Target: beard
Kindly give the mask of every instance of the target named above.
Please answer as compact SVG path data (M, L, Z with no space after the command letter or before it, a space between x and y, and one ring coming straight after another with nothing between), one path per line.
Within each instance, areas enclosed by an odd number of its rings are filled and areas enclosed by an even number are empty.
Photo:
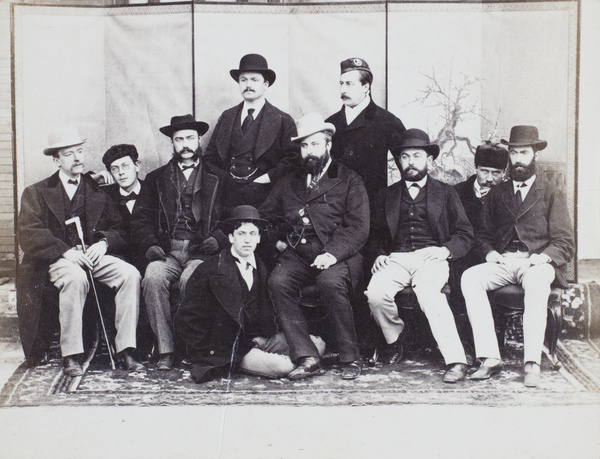
M416 168L409 165L406 169L400 169L402 178L406 181L417 182L423 179L427 174L427 168L421 169Z
M319 157L310 155L303 159L302 164L302 169L305 174L318 175L323 169L327 163L330 157L329 153L327 151L324 156Z
M177 152L174 148L173 151L173 157L177 158L178 161L182 161L181 154L184 153L192 153L193 157L191 158L194 162L202 157L202 149L200 146L194 151L192 150L186 147L185 147L179 152Z
M513 164L509 162L509 174L512 179L518 182L522 182L528 179L534 175L536 171L536 159L533 157L529 165L527 165L520 163Z

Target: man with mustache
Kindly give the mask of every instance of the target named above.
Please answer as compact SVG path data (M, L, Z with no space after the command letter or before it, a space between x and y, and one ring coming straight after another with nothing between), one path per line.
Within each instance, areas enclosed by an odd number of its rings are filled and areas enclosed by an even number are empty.
M277 248L281 253L271 274L268 284L276 314L290 347L290 357L299 366L287 375L294 381L323 373L319 352L309 335L307 322L299 305L300 293L304 286L315 284L318 292L319 303L324 309L338 348L343 380L359 378L362 370L350 298L362 275L362 258L359 252L367 239L369 228L369 211L368 198L361 178L354 172L330 157L332 135L336 128L315 112L297 120L298 136L292 139L300 144L303 165L301 171L287 175L278 182L261 208L260 213L280 230Z
M509 149L509 173L511 179L493 188L484 203L483 224L476 232L477 243L486 262L470 268L462 276L462 289L474 336L477 357L482 360L481 366L470 378L477 380L486 379L501 371L502 363L495 331L493 318L487 292L514 283L521 285L525 292L523 322L524 344L524 386L535 387L540 384L540 365L547 315L547 303L553 281L564 288L568 287L562 271L574 255L574 236L564 195L541 176L536 175L536 163L540 151L547 147L547 141L539 140L538 129L533 126L515 126L511 129L509 141L501 140Z
M292 117L270 104L265 97L267 89L275 83L276 73L269 68L265 58L258 54L247 54L240 60L239 69L232 69L229 74L237 82L243 99L242 103L223 112L217 123L205 153L206 161L225 171L228 177L224 205L227 214L236 206L245 204L257 207L263 202L274 185L283 175L297 168L299 164L298 146L289 140L296 135L296 128Z
M132 354L136 346L136 331L139 309L140 274L133 266L114 256L126 245L120 226L120 217L109 196L100 189L89 173L84 175L84 142L75 126L69 126L49 136L49 147L44 150L44 155L52 157L58 171L48 178L26 188L23 193L18 221L18 239L25 256L19 267L18 284L18 308L21 339L27 362L31 365L37 364L48 344L44 336L48 324L41 319L47 315L43 308L44 286L48 279L59 291L60 344L65 374L72 377L84 375L81 360L83 352L82 319L84 305L90 286L88 271L95 280L115 290L115 318L117 359L121 366L130 371L144 371L145 367L134 359ZM82 226L85 252L75 224L64 224L70 218L78 218Z
M340 111L330 116L326 121L332 123L336 129L332 144L331 157L358 173L363 179L372 204L376 191L387 186L388 174L388 153L392 147L398 144L399 137L405 130L403 122L390 112L376 105L371 96L371 88L373 81L373 74L367 62L360 58L350 58L341 62L340 89L340 95L344 106Z
M391 150L402 176L402 180L379 192L371 216L371 230L366 250L374 260L371 279L365 293L373 316L380 328L387 344L383 352L384 364L393 365L400 361L403 355L402 338L405 323L400 319L394 298L398 292L407 286L411 286L426 317L447 366L443 382L454 383L465 378L468 368L466 358L446 296L441 291L448 279L449 273L449 260L459 259L469 251L473 243L473 232L460 200L452 187L434 179L427 174L439 152L439 146L430 142L428 135L419 129L409 129L403 133L397 146Z
M156 338L159 356L155 369L170 370L174 363L175 344L171 306L170 289L173 283L178 282L180 294L184 291L187 280L197 266L209 257L229 245L227 238L217 227L220 216L220 205L223 183L222 172L202 160L200 138L208 129L208 124L194 119L191 114L171 117L171 124L160 128L160 132L170 138L173 146L173 158L165 165L147 174L145 182L149 191L138 198L139 213L133 215L131 227L138 245L149 263L142 282L142 291L150 324Z

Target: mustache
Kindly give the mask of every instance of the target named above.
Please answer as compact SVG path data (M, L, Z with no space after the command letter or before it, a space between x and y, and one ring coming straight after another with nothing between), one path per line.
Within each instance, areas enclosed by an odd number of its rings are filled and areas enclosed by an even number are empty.
M248 88L243 91L244 93L249 92L256 92L252 89Z

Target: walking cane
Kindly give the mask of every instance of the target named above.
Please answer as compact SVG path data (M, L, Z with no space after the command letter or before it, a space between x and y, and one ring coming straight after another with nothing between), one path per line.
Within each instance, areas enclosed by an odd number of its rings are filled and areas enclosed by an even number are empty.
M115 370L116 368L112 353L112 352L101 309L97 292L95 284L91 270L88 267L87 271L88 275L93 291L101 324L105 340L107 347L112 369ZM87 251L84 241L83 233L80 218L77 216L72 218L65 221L65 225L75 224L77 233L79 238L82 245L83 250L84 254Z

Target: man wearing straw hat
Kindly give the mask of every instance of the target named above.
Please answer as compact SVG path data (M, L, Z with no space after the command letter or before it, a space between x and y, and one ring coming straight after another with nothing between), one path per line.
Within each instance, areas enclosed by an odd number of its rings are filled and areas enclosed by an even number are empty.
M474 380L487 379L502 370L502 363L492 313L487 292L509 284L520 284L525 292L523 322L524 346L524 386L537 387L540 382L540 365L547 315L547 304L553 281L564 288L568 287L562 271L574 255L574 235L565 198L562 192L536 173L536 164L540 151L546 148L547 142L539 139L538 129L533 126L519 125L511 129L509 140L501 140L509 149L509 168L510 180L493 187L484 203L483 214L483 224L476 234L478 247L487 262L472 267L463 274L461 284L474 337L476 354L482 361L481 367L469 377Z
M296 128L291 116L275 107L265 99L266 91L275 83L276 73L268 67L266 59L258 54L249 54L242 57L238 69L232 69L229 74L238 84L243 99L242 103L223 112L218 121L205 153L206 160L226 172L229 177L224 205L228 211L239 205L246 204L258 207L263 202L274 185L283 175L297 168L299 164L298 146L289 140L296 135Z
M299 305L300 290L307 285L316 284L320 304L324 309L338 347L343 379L354 379L360 376L362 370L350 297L362 275L362 258L359 252L367 238L369 230L369 209L368 198L361 178L347 167L332 160L330 156L331 140L335 127L315 112L297 120L298 136L292 139L300 144L303 170L283 177L274 188L260 210L262 215L271 222L285 222L281 228L282 236L277 245L281 253L269 280L269 288L278 319L290 346L290 356L299 366L287 376L291 379L301 379L322 373L320 356L308 333L307 324Z
M135 360L132 353L136 346L136 332L139 310L140 275L135 267L109 254L118 251L126 244L119 229L120 217L109 196L100 190L89 174L84 174L84 140L75 127L67 127L49 136L49 146L42 152L53 159L58 171L48 178L26 188L23 193L18 221L18 239L24 254L18 277L18 307L21 338L27 362L35 364L39 356L41 342L36 341L44 326L41 322L43 286L47 279L59 290L60 344L65 373L69 376L81 376L83 372L80 359L84 351L82 333L82 317L85 300L90 287L87 271L98 281L115 289L115 321L116 331L115 344L118 360L125 369L132 371L144 371L145 367ZM81 241L74 225L67 225L65 221L76 218L81 224L84 241Z

